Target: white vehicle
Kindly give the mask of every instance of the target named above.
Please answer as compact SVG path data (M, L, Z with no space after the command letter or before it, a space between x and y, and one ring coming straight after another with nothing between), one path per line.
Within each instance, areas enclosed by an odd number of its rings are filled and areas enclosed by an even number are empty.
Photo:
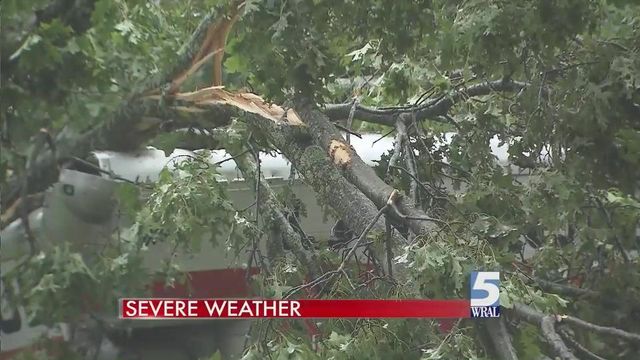
M88 254L108 240L120 222L112 202L117 182L106 175L99 176L72 170L62 170L58 181L46 192L44 206L30 214L30 226L40 245L46 247L68 241L80 248L83 254ZM140 336L134 337L128 350L145 359L192 359L209 356L219 348L225 359L239 358L242 353L249 324L247 320L227 321L141 321L122 324L139 330ZM208 241L204 241L200 252L192 255L178 254L177 260L181 268L189 272L194 297L245 297L250 295L246 280L246 271L255 271L227 256L223 246L215 248ZM156 181L161 170L166 166L172 168L176 161L183 161L189 151L177 150L167 158L163 151L151 148L134 154L126 154L106 151L94 153L100 167L124 179ZM49 330L43 326L28 326L23 308L16 313L2 313L2 346L0 360L8 359L18 351L26 349L42 335L67 340L69 335L64 323ZM300 179L294 179L293 192L305 203L308 215L300 221L306 233L318 239L327 239L335 221L324 217L313 192ZM30 250L20 220L16 220L1 231L1 264L3 273L13 268ZM254 202L254 185L243 180L233 161L221 163L222 181L229 182L228 193L237 208L245 208ZM380 136L371 134L359 138L351 136L351 142L358 154L371 166L385 153L393 148L393 138L385 138L374 143ZM290 184L291 165L283 157L261 154L261 170L274 188ZM150 269L158 269L169 250L165 244L150 245L144 264ZM507 165L507 145L500 146L497 138L491 141L492 151L502 165ZM185 289L178 287L168 290L159 285L155 287L155 296L186 296ZM211 161L216 162L229 157L224 151L213 151ZM103 354L102 359L115 358L117 351ZM154 330L145 332L143 328Z

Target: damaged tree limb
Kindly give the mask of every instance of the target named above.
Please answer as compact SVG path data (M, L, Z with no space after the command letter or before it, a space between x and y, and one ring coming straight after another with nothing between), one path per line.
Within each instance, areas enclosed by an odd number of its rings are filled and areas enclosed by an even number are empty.
M318 146L311 143L310 134L306 131L302 132L294 126L287 125L280 122L272 121L247 112L243 120L267 136L275 147L279 150L291 161L298 172L303 176L304 180L322 200L330 204L337 214L337 218L343 219L354 232L362 233L369 223L375 216L378 210L370 200L334 168L326 152ZM377 221L373 229L382 233L385 231L384 221ZM316 175L320 173L324 175L321 177Z
M54 138L56 153L47 148L38 154L31 165L26 169L27 183L26 193L29 194L45 190L47 186L55 181L58 175L56 164L59 159L73 156L81 158L86 158L92 150L103 149L118 151L129 151L137 148L145 141L156 135L161 123L143 124L140 120L149 115L166 114L168 110L161 99L150 100L144 98L144 94L152 93L159 89L168 89L173 81L181 74L189 69L195 56L201 47L207 35L207 31L220 15L223 7L218 5L202 20L190 39L177 54L176 60L167 71L141 85L123 101L122 105L114 112L112 116L86 132L79 134L69 126L62 129ZM3 209L14 203L21 193L22 183L18 177L14 176L7 180L7 186L3 187L1 199ZM168 113L176 112L176 108Z
M524 304L514 304L513 313L526 321L539 326L544 337L547 343L551 346L558 357L564 360L578 360L569 349L555 329L555 324L557 320L556 315L546 315Z
M487 332L491 334L488 338L498 358L502 360L517 360L518 358L516 351L513 345L511 337L508 331L504 318L498 318L496 319L486 319L483 324L486 328Z
M372 168L364 162L349 144L344 140L340 134L324 115L318 111L307 109L300 114L309 127L310 132L314 137L316 143L326 149L333 161L334 165L344 176L370 199L374 202L377 208L385 206L390 195L394 189L377 176ZM395 217L397 221L406 221L413 233L417 235L429 233L432 228L432 224L417 219L426 217L425 213L415 207L411 200L401 195L397 200L395 205L406 218Z

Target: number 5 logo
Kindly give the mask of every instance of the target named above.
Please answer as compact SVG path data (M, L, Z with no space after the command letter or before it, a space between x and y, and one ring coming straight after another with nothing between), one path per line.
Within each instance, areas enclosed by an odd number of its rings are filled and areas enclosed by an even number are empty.
M473 307L499 306L499 282L500 284L499 272L471 272L471 279L470 304Z

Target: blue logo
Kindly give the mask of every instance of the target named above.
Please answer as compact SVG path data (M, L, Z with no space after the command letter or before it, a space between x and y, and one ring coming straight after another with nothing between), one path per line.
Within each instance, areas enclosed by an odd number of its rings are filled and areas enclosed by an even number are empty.
M499 301L499 289L500 281L499 272L472 272L470 282L470 295L471 317L499 317L500 312Z

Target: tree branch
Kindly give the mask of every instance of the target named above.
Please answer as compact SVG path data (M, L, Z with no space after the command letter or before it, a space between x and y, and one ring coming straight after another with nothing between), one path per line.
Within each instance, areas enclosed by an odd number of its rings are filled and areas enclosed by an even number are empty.
M516 92L521 90L528 85L524 82L496 80L476 84L457 91L452 95L448 97L441 96L436 98L425 101L423 105L416 107L405 107L380 109L363 106L359 104L356 107L354 117L360 120L390 126L394 126L396 117L400 115L415 112L415 116L418 121L446 114L452 106L453 106L459 101L469 97L486 95L494 91ZM325 106L324 113L332 120L346 119L349 115L353 103L347 103L343 104L329 104Z
M561 338L557 333L555 329L555 324L557 321L557 317L553 315L546 315L524 304L514 304L513 311L516 315L531 323L536 324L540 327L543 336L547 342L551 346L558 357L564 360L578 360L568 348Z
M171 118L171 115L180 115L178 110L167 107L161 99L145 99L143 95L160 88L168 88L173 80L191 66L192 60L197 53L206 36L207 30L221 13L222 6L217 6L202 20L190 39L177 54L176 60L168 70L140 86L138 90L129 95L109 119L102 122L91 129L81 134L76 133L70 126L65 127L55 136L54 143L57 150L55 154L51 149L44 150L38 154L36 159L26 170L28 188L24 191L31 193L42 191L57 179L56 163L58 159L73 156L80 158L86 158L90 151L97 149L106 149L118 151L128 151L137 148L145 141L156 135L162 123L146 124L141 121L146 116L152 115L161 119ZM20 196L22 184L17 177L13 176L2 189L1 199L3 208L12 203ZM229 119L222 118L221 122L227 123ZM197 115L191 111L190 116Z
M332 160L333 165L347 180L358 188L369 199L374 202L377 208L385 206L390 194L395 190L379 178L372 168L364 162L351 146L347 143L328 119L321 112L312 110L307 107L301 111L301 116L309 127L309 133L313 136L315 143L322 147ZM414 206L413 202L406 197L397 197L396 205L407 218L392 217L398 222L406 222L414 234L426 234L433 228L432 224L412 219L426 217L425 213Z
M404 149L404 145L407 138L406 126L401 120L397 120L395 125L396 133L393 152L389 159L387 168L386 173L386 178L388 178L390 174L390 169L395 167L399 160L402 155Z
M504 360L517 360L518 358L515 348L513 346L512 340L503 318L499 318L495 319L487 319L484 323L489 334L490 334L489 338L493 346L495 352L499 359Z
M576 340L564 329L559 329L559 333L562 338L583 357L590 360L607 360L603 358L592 352L581 344Z
M561 316L559 321L575 326L597 333L603 335L615 337L623 339L632 342L640 343L640 335L638 334L628 332L617 328L611 327L607 327L594 324L588 322L572 316L566 315Z
M248 124L267 136L276 149L281 151L286 158L290 160L297 171L303 176L304 182L310 186L319 197L324 204L329 204L336 213L336 218L343 219L351 230L359 233L363 232L378 211L375 205L357 188L343 177L337 169L333 167L332 162L326 151L310 142L308 129L272 121L247 112L243 118ZM384 221L377 221L373 229L382 233L385 231Z
M580 288L564 285L541 279L535 278L535 283L539 285L543 290L558 294L574 297L597 298L601 295L597 292L592 290Z

